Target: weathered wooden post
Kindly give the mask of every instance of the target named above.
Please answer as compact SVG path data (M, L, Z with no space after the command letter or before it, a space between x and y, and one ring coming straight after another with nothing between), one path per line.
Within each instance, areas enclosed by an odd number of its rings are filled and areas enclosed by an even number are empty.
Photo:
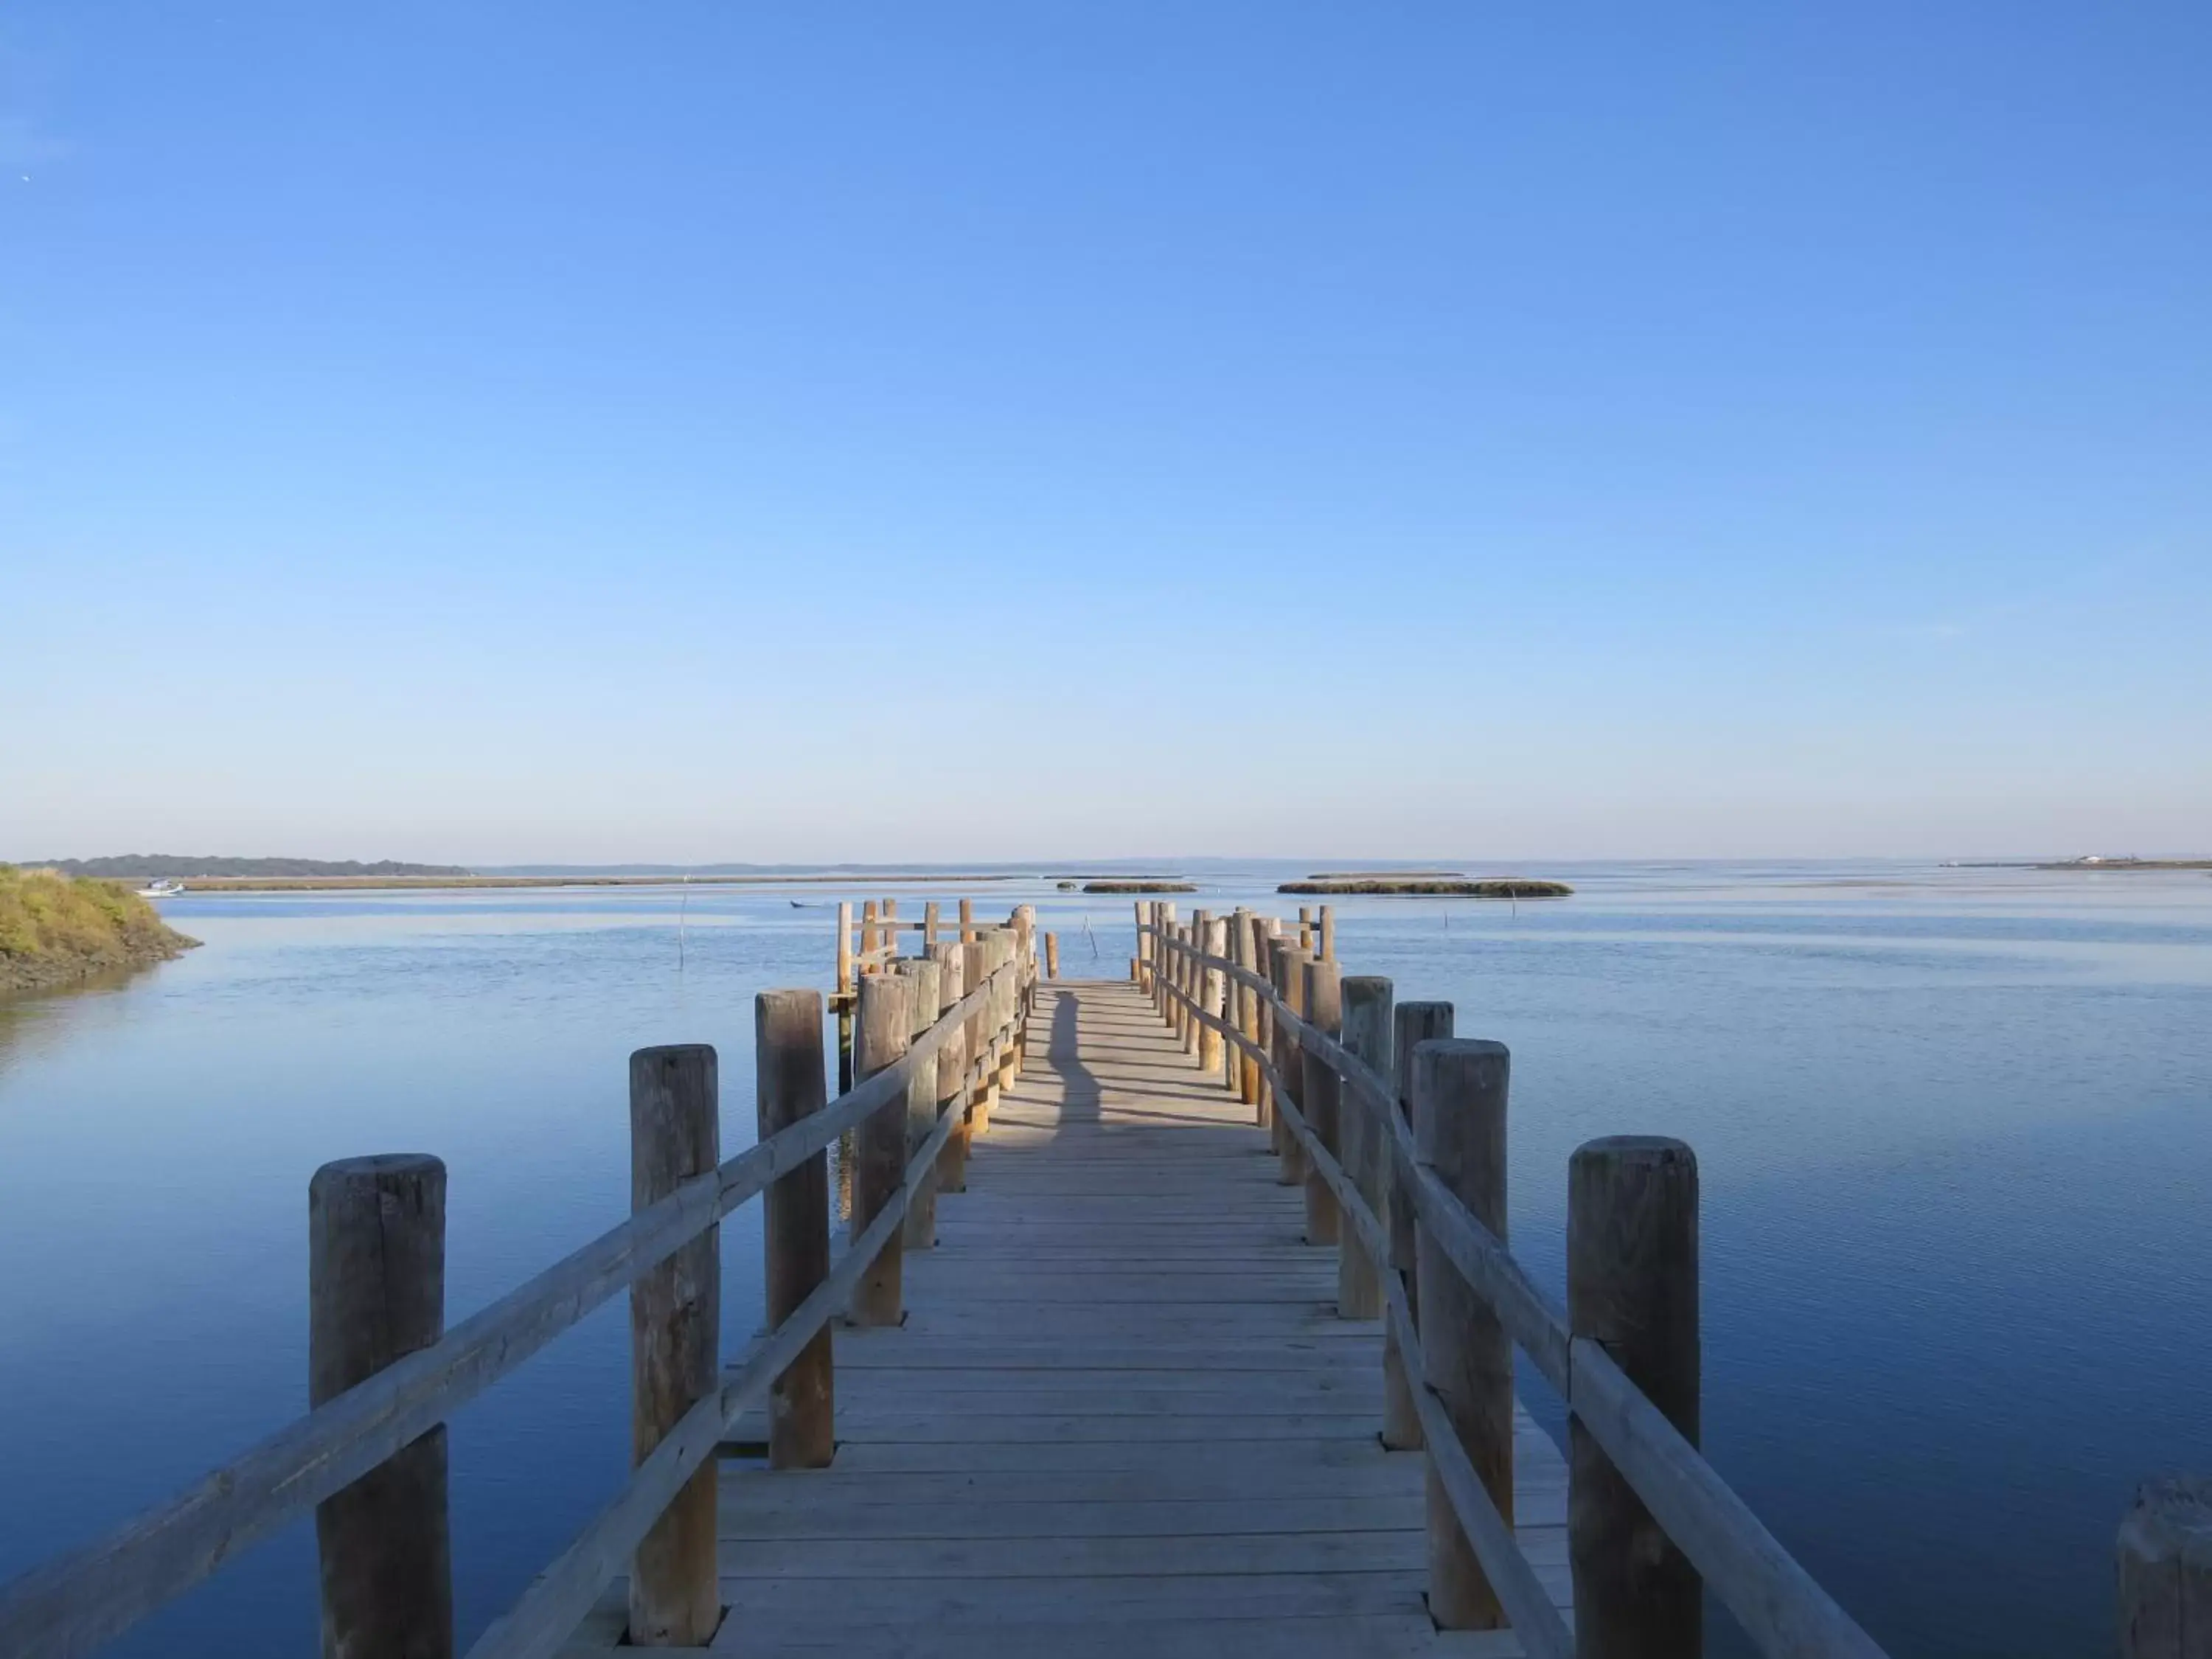
M1044 950L1045 977L1050 981L1057 981L1059 977L1059 951L1056 932L1046 931L1042 935Z
M2117 1548L2119 1649L2121 1659L2212 1659L2212 1479L2160 1480L2140 1486L2119 1532Z
M855 1164L848 1236L857 1239L895 1197L903 1176L907 1141L907 1115L902 1100L896 1100L872 1114L854 1132ZM910 982L900 975L886 973L864 977L860 985L856 1066L862 1081L898 1062L908 1045ZM902 1322L903 1238L895 1231L855 1288L848 1312L852 1324L863 1327L896 1326Z
M1020 992L1018 940L1012 928L995 930L991 936L993 971L1012 968L1000 981L994 1000L994 1027L1002 1034L993 1105L1015 1082L1019 1063L1018 1014Z
M1178 946L1182 944L1182 929L1176 904L1164 903L1163 909L1167 938L1170 949L1168 968L1170 988L1180 988L1187 966L1186 957ZM1180 1038L1182 1016L1181 1006L1172 996L1164 996L1163 1005L1171 1026Z
M1311 958L1286 939L1279 943L1274 959L1279 967L1274 986L1291 1018L1303 1021L1306 1014L1304 966ZM1305 1079L1303 1048L1297 1031L1283 1020L1277 1020L1278 1073L1289 1105L1304 1116ZM1275 1126L1279 1160L1278 1183L1287 1186L1302 1186L1306 1180L1308 1162L1303 1145L1285 1122Z
M1270 1070L1274 1066L1277 1051L1273 1000L1255 991L1253 998L1254 1036L1261 1054L1266 1056ZM1271 1087L1255 1057L1253 1063L1257 1098L1254 1103L1255 1124L1271 1130L1271 1146L1279 1157L1279 1133ZM1272 945L1271 918L1254 918L1251 957L1247 965L1258 975L1272 982Z
M447 1174L441 1161L428 1155L393 1154L336 1161L317 1170L309 1186L310 1405L319 1407L407 1355L433 1345L442 1337ZM316 1507L324 1659L450 1659L453 1650L446 1428L441 1423Z
M1151 925L1151 906L1148 901L1137 901L1134 904L1136 959L1135 970L1139 988L1149 996L1152 992L1153 978L1154 945L1149 931Z
M1280 936L1271 934L1262 941L1260 969L1267 978L1274 994L1263 1014L1263 1032L1275 1082L1271 1086L1271 1105L1278 1108L1270 1115L1271 1147L1279 1159L1279 1184L1296 1184L1288 1178L1286 1144L1291 1137L1279 1107L1285 1103L1294 1105L1297 1080L1290 1076L1290 1044L1279 1007L1286 1000L1286 953L1292 948Z
M1156 1008L1163 1017L1172 1020L1172 1005L1166 988L1172 984L1176 962L1170 937L1173 921L1173 907L1164 901L1155 901L1153 909L1155 952L1153 968L1153 999Z
M1152 901L1147 904L1152 948L1149 972L1152 1000L1156 1011L1164 1014L1166 1006L1163 987L1170 961L1163 939L1165 906L1161 901Z
M907 1144L902 1166L909 1164L934 1130L938 1116L939 1056L934 1054L917 1063L909 1078L907 1097ZM941 969L935 960L919 957L900 963L902 976L910 981L909 1043L926 1034L936 1021L941 988ZM910 1250L934 1248L937 1184L933 1165L915 1174L903 1226L904 1243Z
M1412 1121L1413 1056L1421 1042L1450 1039L1454 1034L1454 1005L1441 1001L1416 1001L1397 1006L1394 1012L1389 1075L1401 1116L1409 1127ZM1398 1164L1395 1139L1387 1147L1393 1159L1389 1176L1394 1196L1387 1218L1392 1247L1389 1270L1399 1277L1417 1333L1422 1328L1417 1271L1416 1211L1412 1198L1412 1171ZM1414 1382L1392 1329L1386 1328L1383 1355L1385 1389L1382 1444L1390 1450L1417 1450L1424 1446L1424 1433L1413 1393Z
M1018 1079L1025 1063L1028 1021L1034 1000L1037 951L1035 907L1023 903L1013 908L1011 919L1014 933L1014 959L1018 965L1014 981L1012 1014L1015 1023L1012 1054L1006 1080L1009 1086Z
M1180 1042L1182 1034L1184 1013L1182 1003L1172 993L1182 988L1187 965L1186 957L1181 948L1183 929L1174 915L1173 907L1170 907L1165 937L1169 950L1167 969L1169 994L1163 997L1163 1008L1170 1027Z
M1224 1088L1241 1103L1245 1103L1243 1075L1243 1048L1228 1033L1243 1036L1243 988L1231 970L1222 971L1221 1017L1224 1024L1223 1082ZM1249 926L1241 906L1223 920L1219 955L1233 967L1239 965L1237 938L1240 931L1249 936Z
M1422 1226L1417 1249L1420 1326L1427 1385L1438 1395L1462 1447L1509 1529L1513 1522L1513 1375L1511 1344L1502 1325L1458 1272L1427 1227ZM1504 1046L1489 1041L1449 1040L1420 1042L1413 1054L1413 1131L1419 1160L1502 1244L1507 1238L1506 1122L1510 1057ZM1459 1522L1431 1455L1426 1470L1431 1616L1442 1629L1494 1629L1507 1623L1501 1605ZM1581 1652L1611 1655L1613 1649L1583 1647Z
M870 959L881 945L881 931L878 925L878 902L873 899L863 902L861 927L860 937L861 958L860 971L864 975L878 971L880 963Z
M980 929L984 971L990 986L985 1012L987 1076L984 1080L984 1091L973 1116L979 1133L987 1132L994 1109L1003 1091L1009 1042L1006 1032L1006 988L998 973L1010 956L1008 936L1003 928Z
M791 1316L828 1274L830 1264L830 1215L826 1152L817 1152L771 1183L762 1196L766 1323L773 1329ZM824 1109L827 1102L821 1040L822 999L810 988L763 991L756 996L757 1122L759 1142ZM826 1468L834 1455L834 1376L831 1333L825 1326L772 1382L769 1397L769 1461L771 1469Z
M718 1389L720 1290L719 1226L709 1226L632 1284L633 1464L642 1463L690 1411ZM720 1164L717 1054L708 1044L647 1048L632 1054L629 1068L633 1212L642 1211ZM721 1616L716 1562L717 1469L709 1457L693 1473L636 1549L630 1577L629 1641L637 1646L698 1646L713 1638Z
M1163 902L1158 905L1156 925L1155 1006L1172 1030L1176 1021L1176 1007L1170 990L1176 984L1180 960L1175 950L1173 908Z
M853 1000L854 981L853 941L853 906L847 900L837 904L838 939L835 1004L837 1021L838 1091L842 1095L852 1087Z
M1391 1079L1390 1049L1393 985L1387 977L1346 976L1341 981L1343 1043L1347 1050L1387 1085ZM1356 1089L1340 1102L1339 1135L1341 1162L1375 1216L1389 1227L1389 1192L1383 1160L1389 1145L1383 1127L1371 1121L1372 1103ZM1347 1225L1342 1231L1339 1264L1339 1312L1343 1317L1364 1319L1379 1317L1384 1310L1377 1267L1367 1244L1357 1230Z
M1200 1073L1210 1078L1222 1073L1225 1042L1219 1030L1207 1025L1200 1021L1198 1048ZM1224 1013L1224 978L1218 968L1201 967L1200 977L1200 1005L1204 1012L1218 1019ZM1203 925L1198 946L1209 956L1220 957L1225 949L1227 928L1225 920L1208 916Z
M1182 1006L1182 1040L1185 1053L1195 1058L1200 1053L1201 1028L1194 1006L1200 994L1203 971L1197 960L1206 922L1206 912L1196 910L1182 932L1183 951L1183 991L1186 1000Z
M1232 1084L1242 1103L1258 1110L1260 1106L1257 1063L1247 1048L1233 1046L1228 1060L1233 1070ZM1253 967L1253 913L1247 908L1238 907L1231 920L1228 956L1238 969L1249 973ZM1257 1040L1257 1000L1249 986L1240 980L1232 981L1231 995L1235 1028L1248 1042Z
M942 1193L963 1193L966 1190L965 1172L969 1141L965 1077L969 1060L966 1033L971 1022L963 1020L948 1036L938 1053L938 1113L958 1112L961 1121L950 1133L937 1164L937 1188ZM957 943L941 941L932 952L939 967L939 1016L948 1012L963 998L967 988L964 977L965 948Z
M1332 1157L1339 1157L1341 1084L1334 1066L1311 1050L1304 1053L1301 1108L1317 1141ZM1342 1022L1340 975L1337 964L1312 958L1304 963L1304 994L1302 1016L1318 1034L1332 1037L1340 1035ZM1317 1164L1309 1158L1304 1183L1306 1243L1322 1247L1337 1245L1343 1230L1338 1200Z
M1157 920L1163 955L1158 959L1162 981L1152 1002L1159 1006L1159 1013L1172 1029L1182 1029L1174 1023L1177 1014L1174 999L1168 995L1168 987L1182 982L1175 977L1182 969L1184 959L1175 951L1175 907L1164 898L1159 901L1159 916Z
M1319 954L1325 960L1336 961L1333 907L1326 904L1319 907L1318 923Z
M1175 947L1180 944L1182 932L1176 904L1163 901L1162 916L1170 952L1167 963L1168 986L1180 988L1186 960L1182 952ZM1162 1007L1172 1028L1181 1036L1181 1007L1172 997L1163 993Z
M1221 1084L1228 1093L1242 1103L1246 1103L1243 1085L1243 1050L1239 1039L1243 1033L1243 998L1245 991L1232 970L1237 963L1237 937L1240 931L1249 935L1249 929L1241 909L1222 919L1219 927L1219 955L1229 966L1217 970L1220 980L1219 1016L1223 1021Z
M1185 1052L1199 1058L1201 1073L1204 1069L1203 1024L1198 1015L1203 998L1205 971L1195 958L1202 950L1212 921L1209 911L1194 908L1187 939L1189 952L1186 958L1185 994L1195 1006L1185 1005L1183 1032Z
M1699 1443L1700 1368L1697 1167L1692 1150L1678 1139L1621 1135L1588 1141L1570 1161L1567 1229L1568 1317L1572 1334L1595 1341L1692 1447ZM1693 1659L1702 1653L1703 1594L1699 1577L1578 1419L1571 1419L1568 1534L1578 1653L1621 1659ZM1421 1335L1428 1345L1437 1322L1425 1316Z
M1311 954L1314 945L1313 911L1310 906L1299 906L1297 915L1299 933L1297 947L1303 951Z
M881 914L884 923L884 945L886 953L886 971L890 971L899 957L899 931L897 926L897 900L888 897L883 903Z
M940 921L940 905L933 900L924 902L923 953L927 954L933 950L938 943Z
M995 1097L995 1067L989 1063L993 1025L990 999L965 1021L965 1058L969 1068L983 1067L969 1088L967 1134L971 1138L988 1132L989 1108ZM988 950L981 940L973 940L963 945L963 982L969 992L984 987L989 970ZM973 928L963 928L963 933L973 933Z
M1195 910L1186 933L1187 946L1185 994L1191 1000L1186 1006L1185 1052L1196 1059L1202 1059L1203 1025L1198 1013L1202 999L1205 971L1199 960L1211 920L1209 912Z
M975 933L973 922L973 899L963 896L957 902L957 914L962 944L975 943Z

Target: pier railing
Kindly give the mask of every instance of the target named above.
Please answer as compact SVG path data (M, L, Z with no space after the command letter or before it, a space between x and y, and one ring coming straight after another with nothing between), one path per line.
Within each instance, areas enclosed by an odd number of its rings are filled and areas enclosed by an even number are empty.
M1702 1588L1709 1586L1763 1654L1795 1659L1881 1659L1879 1647L1791 1557L1698 1452L1697 1175L1692 1150L1676 1140L1620 1136L1586 1144L1570 1162L1567 1310L1557 1308L1505 1247L1508 1054L1500 1043L1455 1039L1449 1003L1394 1004L1390 981L1341 975L1328 908L1291 926L1243 910L1178 921L1172 903L1138 904L1138 953L1130 971L1194 1055L1273 1127L1282 1182L1304 1187L1308 1242L1340 1246L1339 1312L1348 1317L1385 1317L1385 1444L1426 1448L1431 1478L1429 1610L1446 1629L1510 1625L1530 1655L1564 1659L1576 1652L1692 1656L1702 1651ZM1570 1415L1568 1532L1576 1630L1556 1612L1512 1531L1514 1346L1566 1401Z
M826 1463L833 1446L829 1322L899 1323L903 1247L933 1241L934 1192L963 1184L965 1139L1021 1066L1036 975L1034 911L1021 905L1004 924L976 924L963 902L960 935L903 960L872 944L856 975L841 926L839 1001L855 1080L827 1098L820 992L767 991L756 999L758 1144L725 1161L719 1158L716 1055L706 1044L641 1049L630 1058L634 1214L449 1332L442 1329L445 1170L436 1158L410 1154L348 1160L319 1170L310 1188L310 1412L162 1504L0 1588L0 1654L53 1659L90 1653L311 1508L317 1515L325 1652L442 1656L453 1652L443 1424L459 1409L625 1287L632 1291L634 1469L621 1492L471 1649L470 1659L537 1659L564 1643L617 1574L630 1572L629 1638L638 1645L703 1645L721 1615L714 1553L714 1461L727 1427L743 1410L769 1395L772 1467ZM719 1356L719 1221L753 1196L763 1197L769 1332L727 1375ZM826 1150L849 1133L855 1159L848 1245L832 1262Z

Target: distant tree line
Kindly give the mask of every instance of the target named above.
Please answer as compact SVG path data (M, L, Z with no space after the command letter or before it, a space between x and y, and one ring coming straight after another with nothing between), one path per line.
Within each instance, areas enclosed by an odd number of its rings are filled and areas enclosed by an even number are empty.
M55 860L35 867L52 868L69 876L126 879L185 878L198 877L336 877L460 876L473 873L462 866L383 860L374 862L283 858L255 858L133 854L92 859Z

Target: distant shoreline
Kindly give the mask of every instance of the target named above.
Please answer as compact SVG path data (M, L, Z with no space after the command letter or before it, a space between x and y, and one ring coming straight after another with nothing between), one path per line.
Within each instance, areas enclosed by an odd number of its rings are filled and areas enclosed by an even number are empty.
M2092 873L2125 871L2212 871L2212 858L2200 859L2079 859L2045 861L2030 860L1949 860L1937 867L1949 869L2022 869L2039 871L2069 871Z
M2112 871L2212 870L2212 859L2181 860L2152 860L2115 859L2091 860L2078 860L2039 863L2033 866L2039 870L2070 870L2091 872Z
M185 892L599 888L633 886L704 885L759 886L839 885L863 888L893 884L988 884L1035 878L1014 874L949 875L924 872L868 872L865 874L811 875L622 875L387 877L186 877L179 878Z

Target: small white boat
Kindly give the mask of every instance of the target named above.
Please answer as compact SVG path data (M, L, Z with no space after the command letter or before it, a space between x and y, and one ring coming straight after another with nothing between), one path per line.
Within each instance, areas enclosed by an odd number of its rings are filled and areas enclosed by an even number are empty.
M138 896L152 899L160 899L180 895L185 890L181 882L167 878L160 878L153 881L148 885L137 890Z

